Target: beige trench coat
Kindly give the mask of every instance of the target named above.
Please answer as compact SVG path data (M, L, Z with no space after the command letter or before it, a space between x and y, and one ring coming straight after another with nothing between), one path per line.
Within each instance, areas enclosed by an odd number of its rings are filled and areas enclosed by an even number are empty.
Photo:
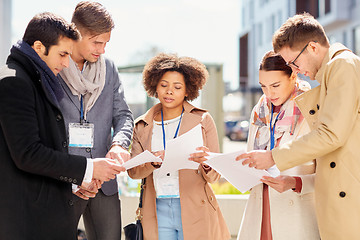
M213 169L206 173L201 165L198 170L183 169L179 171L179 181L181 212L184 240L217 240L230 239L230 235L217 201L209 183L217 181L221 176ZM158 239L158 232L156 210L156 194L153 182L153 171L156 169L149 163L128 170L128 173L131 178L138 179L146 178L146 185L144 189L142 214L143 218L142 223L145 240L154 240ZM197 125L201 123L203 133L204 145L208 147L211 152L219 152L218 138L215 124L210 114L205 111L195 107L184 101L184 112L179 132L180 135L188 131ZM158 104L153 107L144 115L140 117L136 120L133 137L133 142L131 156L133 157L139 154L145 150L151 151L151 143L154 117L161 111L161 104Z
M300 194L291 190L281 193L269 187L269 199L272 234L274 240L320 240L315 211L315 204L314 187L315 169L316 165L315 160L306 163L281 172L281 175L299 176L302 180L302 188ZM237 240L260 240L262 218L263 198L263 183L252 188L243 217ZM297 125L293 135L286 131L280 141L279 146L310 131L309 127L305 120ZM252 124L250 127L247 145L247 151L253 150L254 142L258 127ZM250 119L254 118L254 110Z
M303 163L311 159L317 158L317 168L315 182L316 210L320 233L322 240L345 240L360 239L360 233L360 140L360 59L342 45L337 43L331 46L315 78L320 83L318 87L302 94L296 100L301 112L307 120L312 131L297 140L283 145L273 150L272 154L276 164L281 171Z

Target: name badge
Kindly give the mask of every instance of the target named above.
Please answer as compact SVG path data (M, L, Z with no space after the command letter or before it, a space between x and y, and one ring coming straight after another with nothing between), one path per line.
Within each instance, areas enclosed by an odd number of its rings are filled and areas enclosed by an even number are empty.
M94 137L94 124L88 123L81 124L79 123L69 123L69 147L74 147L91 148L93 147Z
M158 169L153 172L154 174L154 185L157 197L158 198L178 198L180 197L179 188L179 178L178 174L173 174L168 176L157 178L157 173Z

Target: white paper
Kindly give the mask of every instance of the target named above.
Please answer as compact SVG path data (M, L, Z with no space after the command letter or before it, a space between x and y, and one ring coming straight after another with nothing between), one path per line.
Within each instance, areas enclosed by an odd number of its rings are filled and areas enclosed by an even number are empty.
M157 157L147 150L145 150L145 151L138 155L134 157L122 164L122 166L126 168L126 170L130 169L145 163L150 162L162 162L162 159L159 157Z
M166 146L164 160L161 167L158 170L158 176L166 176L167 173L176 171L182 169L198 169L199 163L192 161L188 160L190 154L196 152L196 148L203 146L203 139L202 134L201 125L199 124L187 132L174 139L172 139L166 142Z
M271 176L270 173L265 170L260 170L253 168L248 167L248 165L242 165L242 160L236 161L236 157L245 151L236 151L238 152L226 153L228 154L209 153L208 160L204 162L206 164L210 166L214 169L219 173L229 182L241 192L243 193L247 191L253 187L261 183L260 179L264 176Z

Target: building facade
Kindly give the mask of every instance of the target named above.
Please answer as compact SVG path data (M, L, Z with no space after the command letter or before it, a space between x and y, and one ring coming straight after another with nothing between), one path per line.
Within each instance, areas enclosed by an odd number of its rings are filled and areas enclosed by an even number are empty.
M323 25L331 43L336 42L341 42L357 54L360 55L360 14L360 0L242 0L240 4L241 10L239 44L239 89L246 103L241 111L242 115L249 116L254 105L255 105L262 93L258 80L258 70L259 64L264 54L268 51L272 49L272 35L289 17L299 13L307 12L313 15ZM311 86L317 86L316 82L310 81Z
M11 46L11 38L12 34L11 27L11 10L12 12L11 5L12 0L0 0L0 66L5 64L6 59L9 54L9 50Z

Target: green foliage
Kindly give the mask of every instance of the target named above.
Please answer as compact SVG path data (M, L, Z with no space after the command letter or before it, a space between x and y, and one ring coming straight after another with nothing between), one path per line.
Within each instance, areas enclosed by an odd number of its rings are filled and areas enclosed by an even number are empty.
M249 192L242 193L237 189L230 183L226 181L224 182L218 182L211 184L211 186L213 190L216 195L231 194L249 194Z

